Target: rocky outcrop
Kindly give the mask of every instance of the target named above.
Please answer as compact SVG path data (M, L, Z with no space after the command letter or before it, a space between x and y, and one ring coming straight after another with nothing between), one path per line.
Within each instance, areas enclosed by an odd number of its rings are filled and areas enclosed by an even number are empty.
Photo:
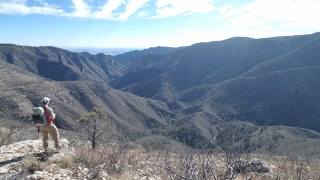
M63 147L59 150L53 149L54 145L52 141L49 144L49 151L43 151L41 140L27 140L0 147L0 180L15 180L19 179L28 180L37 180L41 179L46 180L68 180L91 179L105 180L108 179L119 179L114 177L115 175L121 179L156 180L161 180L160 173L162 171L157 172L160 166L159 163L154 160L146 160L150 155L139 153L143 151L140 147L131 146L127 148L135 148L128 159L130 163L125 160L125 169L122 170L124 164L121 165L117 164L113 164L117 172L123 172L120 174L110 175L104 167L106 162L95 167L87 167L80 163L73 162L67 166L68 158L72 159L69 163L77 158L76 150L67 139L60 139L59 142ZM123 158L131 153L128 150L128 154L122 154ZM132 163L137 165L136 166L140 168L132 168ZM120 155L118 151L114 155ZM84 154L89 157L89 154ZM117 151L114 148L113 151ZM154 158L158 158L155 155Z
M9 145L0 147L0 179L62 179L71 179L70 176L73 173L69 170L66 170L58 167L58 163L63 158L69 155L73 156L75 152L74 151L73 147L70 146L70 142L66 139L60 139L60 143L63 147L59 150L51 149L50 148L54 147L53 142L49 142L49 150L44 153L41 140L29 140L17 142ZM34 171L33 174L28 171L28 167L25 167L27 162L28 157L33 157L39 161L46 161L45 166L46 170L38 171Z

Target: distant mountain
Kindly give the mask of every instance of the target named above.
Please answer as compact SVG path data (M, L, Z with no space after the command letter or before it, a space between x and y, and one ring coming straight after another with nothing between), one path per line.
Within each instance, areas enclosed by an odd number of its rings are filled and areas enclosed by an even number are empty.
M119 63L110 56L102 53L100 53L96 55L90 57L89 60L100 67L108 77L110 81L110 79L116 79L119 77L123 76L127 70L127 68L123 65ZM103 78L102 76L101 78Z
M90 59L93 55L94 57L94 55L90 53L85 51L86 52L81 52L80 54L85 57L89 58Z
M197 44L162 55L144 56L137 59L128 69L128 74L121 78L109 84L115 88L141 96L161 100L167 103L169 107L181 111L184 107L187 113L200 113L208 110L227 120L237 119L245 121L256 122L260 125L285 125L302 127L320 131L320 125L317 118L320 114L320 95L318 90L320 86L319 76L320 60L320 32L310 35L257 39L237 37L221 41ZM177 106L178 102L184 106Z
M126 69L126 67L114 60L110 56L102 55L104 54L92 55L89 60L88 53L84 56L79 53L76 53L54 47L46 46L38 47L22 46L10 44L0 44L0 60L10 63L46 78L58 81L88 81L105 83L116 77L123 76Z
M141 50L130 51L125 53L114 56L112 57L116 60L122 64L128 66L134 61L138 58L145 55L160 54L166 54L172 51L173 51L184 48L184 47L175 48L171 47L163 47L159 46L157 47L152 47L147 49Z

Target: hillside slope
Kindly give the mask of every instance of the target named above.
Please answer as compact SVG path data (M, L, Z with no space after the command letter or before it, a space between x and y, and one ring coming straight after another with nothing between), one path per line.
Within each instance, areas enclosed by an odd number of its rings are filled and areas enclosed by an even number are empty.
M42 77L58 81L87 81L105 83L116 77L123 76L126 69L126 67L114 60L109 56L102 54L94 55L89 59L81 54L54 47L46 46L36 47L26 46L22 46L11 44L0 44L0 60L10 63L27 70Z
M260 125L281 125L296 126L320 131L320 125L317 118L320 114L319 91L320 86L319 79L320 54L318 50L320 46L320 32L315 34L287 37L280 37L260 39L254 39L238 37L220 41L196 44L164 55L144 56L135 61L128 69L129 73L120 79L111 83L112 87L145 97L162 100L167 103L169 107L186 114L204 112L206 109L217 114L225 120L239 119L245 121L256 122ZM177 104L185 104L181 107Z
M167 106L159 101L144 98L128 93L119 91L99 83L95 83L71 81L66 81L62 82L56 81L51 81L37 76L27 71L16 66L0 60L0 85L1 89L0 94L0 118L14 121L29 121L31 118L31 110L33 105L39 105L42 97L46 96L51 98L51 106L57 114L56 123L59 128L70 130L77 130L75 121L91 110L95 106L100 108L106 112L109 118L115 121L119 131L131 133L141 133L148 131L147 120L152 121L157 124L167 124L163 121L163 117L170 114Z

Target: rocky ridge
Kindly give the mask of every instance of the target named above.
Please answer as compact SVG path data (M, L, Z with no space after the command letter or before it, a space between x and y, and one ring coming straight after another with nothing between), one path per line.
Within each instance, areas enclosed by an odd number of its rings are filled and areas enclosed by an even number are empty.
M60 144L62 145L62 149L58 150L52 149L54 146L53 141L49 141L49 151L43 151L41 139L33 140L26 140L0 147L0 180L17 179L34 180L38 179L53 180L60 180L91 179L98 179L102 180L111 179L118 179L108 174L103 168L104 165L99 165L100 169L90 168L80 165L74 165L71 167L63 167L63 159L67 157L76 157L75 149L67 139L64 138L59 140ZM151 165L144 169L136 169L133 174L130 170L122 174L120 179L128 179L128 177L135 179L142 179L140 180L148 179L152 180L161 179L160 175L154 174L153 177L147 177L146 174L155 172ZM37 169L35 167L31 167L30 156L35 158L45 166L41 168L42 169L31 172L31 168ZM141 164L147 164L147 162L140 161ZM114 168L118 168L116 164Z
M18 142L5 146L0 147L0 179L9 179L22 178L23 175L25 180L26 179L71 179L72 171L58 168L56 163L61 161L62 158L68 155L74 156L74 148L70 147L70 142L66 139L60 139L60 142L63 147L61 150L57 151L50 149L46 152L43 151L42 144L41 140L27 140ZM51 162L44 171L36 171L32 174L28 174L24 168L24 159L29 156L38 157L38 159L42 159ZM49 146L53 147L53 142L49 142Z
M53 141L50 142L49 147L49 151L43 153L41 140L27 140L0 147L0 180L17 179L33 180L37 179L54 180L97 179L101 180L126 179L153 180L162 180L175 176L164 169L169 167L173 171L175 171L184 165L182 156L177 154L153 152L147 152L140 146L131 145L127 150L123 168L118 174L109 174L106 168L107 161L94 168L89 168L80 164L75 164L66 168L63 164L64 159L68 156L73 157L77 156L77 149L73 147L67 139L63 138L59 140L63 147L61 150L57 151L50 148L53 147ZM299 177L314 179L320 178L320 165L313 160L305 161L301 161L298 159L291 159L285 157L250 155L250 159L240 158L232 164L227 165L224 155L220 154L216 154L210 158L214 179L223 179L224 174L228 171L227 176L234 176L234 180L253 179L283 179ZM30 167L30 157L37 158L38 161L45 161L41 169L33 171L30 170L36 167ZM202 165L201 162L195 163L198 159L205 157L194 153L191 157L198 157L187 160L192 162L191 166L196 169ZM121 169L119 161L113 168ZM189 154L184 151L184 155Z

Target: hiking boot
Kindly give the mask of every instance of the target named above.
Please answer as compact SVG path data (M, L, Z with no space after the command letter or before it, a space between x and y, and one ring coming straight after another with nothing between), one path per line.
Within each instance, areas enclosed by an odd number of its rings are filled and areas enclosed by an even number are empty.
M59 145L55 148L58 150L62 148L62 147L63 146Z

